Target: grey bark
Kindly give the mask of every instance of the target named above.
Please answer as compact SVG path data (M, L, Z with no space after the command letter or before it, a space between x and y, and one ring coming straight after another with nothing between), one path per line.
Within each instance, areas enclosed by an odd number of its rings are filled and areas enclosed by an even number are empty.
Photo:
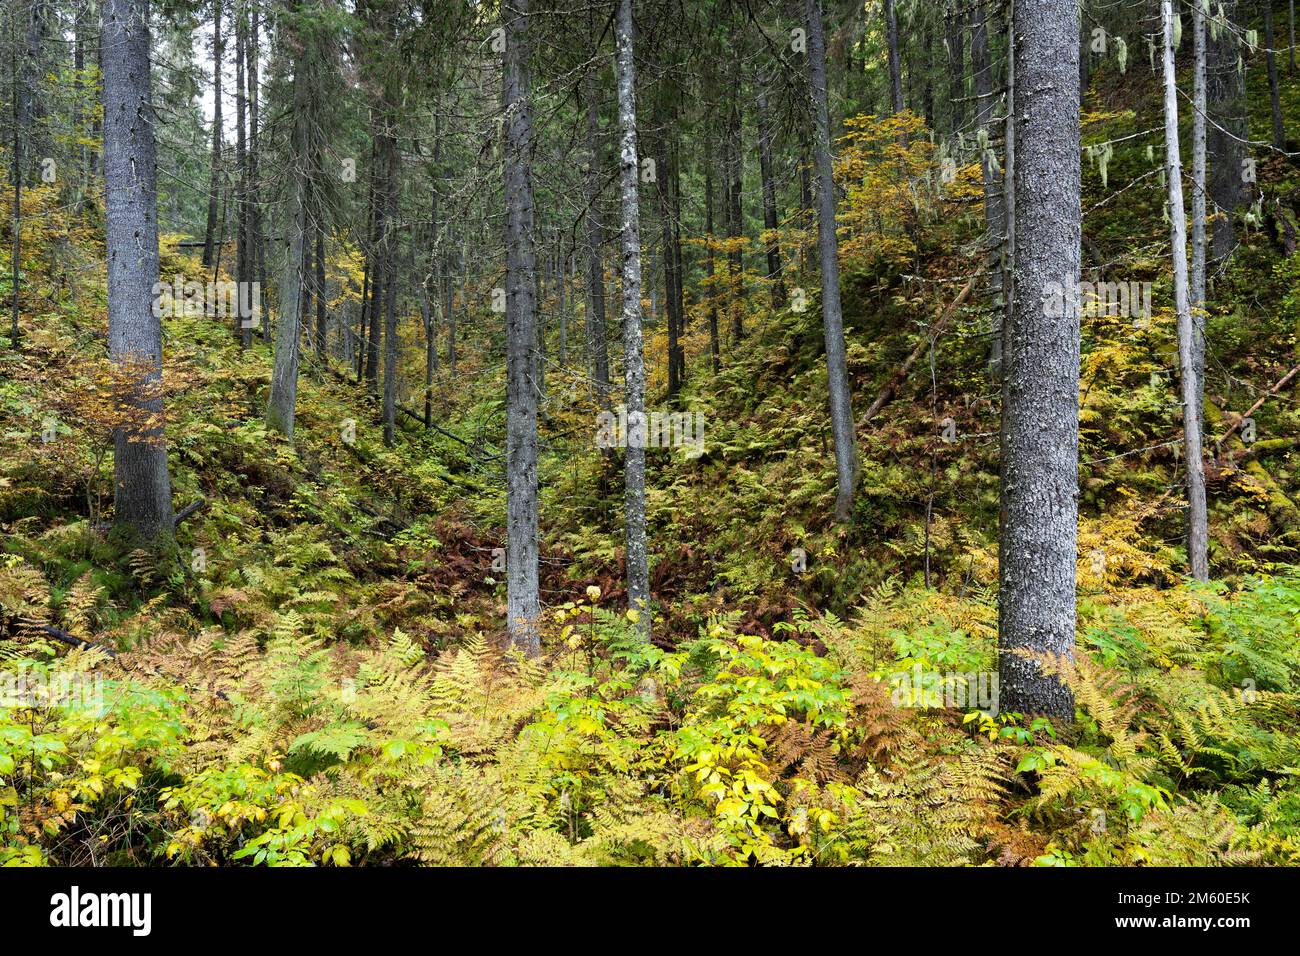
M507 317L507 597L508 629L515 646L530 657L541 653L539 632L537 439L538 395L536 386L537 335L536 267L532 170L533 139L528 32L529 0L506 0L502 11L506 37L504 95L507 135L504 186L507 220Z
M762 81L757 101L758 109L760 159L765 229L773 233L778 227L775 184L774 180L770 120L766 81ZM774 235L766 247L767 277L772 284L771 293L773 308L782 308L786 298L779 242Z
M705 144L705 184L706 234L710 243L706 251L706 277L710 300L708 317L710 336L710 350L712 371L716 375L720 369L720 343L719 320L717 305L716 268L714 251L711 244L714 239L714 158L711 135L706 129Z
M1195 389L1197 410L1202 409L1205 369L1206 239L1207 184L1206 179L1207 157L1206 106L1206 22L1203 8L1198 1L1193 3L1193 78L1192 156L1192 249L1190 283L1190 305L1193 310L1193 368L1196 378Z
M268 426L282 434L292 443L294 436L304 289L304 249L307 227L308 152L313 100L308 72L310 54L300 48L295 58L293 73L293 124L290 157L291 195L287 228L290 244L278 290L278 315L276 325L272 377L266 417Z
M984 203L986 260L985 266L989 279L989 293L992 304L989 361L991 374L996 378L1002 371L1002 336L1005 307L1003 292L1003 253L1006 219L1003 197L1003 177L991 147L996 137L993 105L993 79L989 56L988 35L983 0L979 0L972 6L971 61L976 98L976 126L983 131L989 146L981 155L981 163Z
M597 392L597 399L603 409L609 405L610 379L606 326L606 307L601 246L600 198L601 192L599 106L596 91L595 67L584 77L583 89L586 111L587 168L585 181L587 206L585 220L587 237L586 332L589 349L589 357Z
M211 169L204 246L202 260L203 266L211 266L214 261L214 252L218 223L218 198L220 190L222 155L222 71L224 48L221 27L223 0L213 0L214 31L213 36L213 72L214 110L211 155Z
M135 376L136 397L127 401L150 416L162 414L162 398L149 392L160 380L162 360L161 321L154 310L159 273L156 203L156 164L147 0L103 0L101 7L107 281L110 359ZM149 423L117 428L114 438L115 533L130 546L167 554L174 549L173 522L166 448L162 426Z
M895 114L902 112L904 108L902 85L902 73L900 62L897 20L894 0L884 0L883 12L885 21L888 63L890 82L890 100L891 112Z
M1277 150L1285 151L1285 135L1280 104L1278 74L1276 62L1272 7L1273 0L1260 0L1263 11L1264 36L1266 51L1266 67L1269 87L1273 140L1273 145Z
M640 609L642 632L648 641L651 621L645 491L645 373L643 351L641 305L642 268L639 213L637 131L632 0L619 0L616 23L616 70L620 132L620 175L622 274L622 314L626 405L628 428L625 455L625 532L626 566L629 609Z
M1219 214L1212 231L1211 260L1219 264L1232 252L1236 244L1233 216L1244 202L1243 180L1244 141L1248 138L1246 115L1244 76L1238 71L1239 42L1233 29L1220 29L1217 39L1211 37L1207 47L1207 149L1211 160L1209 196ZM1231 26L1240 29L1238 0L1223 0L1221 5Z
M825 41L820 0L805 0L805 15L808 26L808 61L815 122L814 145L817 185L816 198L818 213L818 248L821 271L821 297L828 376L829 404L836 459L837 491L834 508L834 520L843 523L851 519L854 487L858 468L855 433L848 376L840 294L834 187L828 110Z
M1002 465L1003 475L1000 550L999 634L1000 707L1005 711L1040 713L1067 720L1073 718L1072 692L1054 676L1046 675L1031 654L1073 655L1076 616L1075 595L1078 477L1079 314L1077 298L1081 242L1078 6L1053 0L1015 0L1013 15L1015 84L1012 105L1015 113L1014 226L1019 253L1015 265L1016 288L1005 344L1007 353L1003 383Z
M1185 209L1183 200L1174 43L1174 17L1172 0L1162 0L1162 16L1164 31L1162 49L1164 92L1166 172L1171 230L1171 246L1183 410L1184 443L1188 502L1187 523L1187 545L1191 574L1197 581L1208 580L1207 544L1208 540L1206 495L1202 453L1201 410L1197 372L1195 367L1193 322L1189 299Z
M390 277L386 290L384 329L383 415L383 437L386 447L392 447L395 441L396 421L396 404L397 382L399 370L399 345L397 332L396 295L400 270L394 265L390 270ZM390 186L390 199L394 193Z
M966 12L957 1L951 5L948 13L946 35L949 75L949 123L950 131L954 132L965 126L965 26Z

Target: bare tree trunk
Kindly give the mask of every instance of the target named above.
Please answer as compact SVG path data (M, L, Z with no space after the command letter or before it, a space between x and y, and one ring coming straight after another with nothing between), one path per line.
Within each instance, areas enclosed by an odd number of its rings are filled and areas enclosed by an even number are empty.
M1206 179L1207 157L1206 108L1206 26L1205 11L1198 0L1192 3L1193 14L1194 78L1192 127L1192 247L1190 290L1190 305L1193 310L1193 368L1196 379L1195 390L1197 410L1201 410L1205 375L1206 265L1207 252L1206 237L1207 184Z
M1295 0L1289 0L1288 9L1288 28L1289 44L1288 49L1289 73L1294 75L1296 69L1295 50L1296 44L1295 21Z
M1031 655L1073 656L1076 617L1075 594L1078 480L1078 406L1080 354L1078 300L1081 224L1078 41L1078 6L1053 0L1015 0L1013 13L1016 135L1015 193L1016 287L1006 342L1006 368L1003 382L1002 479L999 616L1000 707L1005 711L1040 713L1070 721L1074 713L1072 694L1060 680L1043 672Z
M836 459L837 491L834 509L835 520L842 523L850 521L858 466L855 434L847 369L840 294L834 187L828 112L825 40L820 0L805 0L805 15L808 26L808 60L815 115L815 160L817 175L818 243L821 272L821 296L828 375L829 404Z
M739 102L740 72L738 65L732 71L730 102L724 152L726 180L724 184L726 201L725 205L728 239L739 240L744 236L743 195L742 126ZM736 248L728 253L728 264L730 280L730 302L733 345L745 337L740 300L743 296L743 283L744 261L740 243L736 241Z
M1238 0L1224 0L1220 5L1227 16L1230 28L1219 29L1217 39L1212 36L1207 47L1207 150L1211 158L1209 196L1220 216L1215 222L1212 235L1210 260L1220 264L1234 250L1236 243L1233 216L1244 201L1242 177L1245 141L1248 135L1246 119L1244 75L1238 70L1240 45L1235 30L1239 28Z
M22 132L22 113L18 96L14 95L12 99L13 121L11 154L12 162L11 174L14 191L11 223L12 237L11 260L11 322L10 339L11 349L19 348L20 326L19 318L21 289L20 280L22 214L21 209L24 162L25 137ZM17 33L18 4L10 8L11 20L11 77L12 87L16 92L20 86L18 59L20 54Z
M1275 52L1275 39L1273 25L1272 0L1260 0L1263 11L1264 37L1266 52L1266 67L1269 86L1273 139L1273 146L1280 151L1285 151L1285 136L1280 105L1278 75Z
M300 356L300 332L305 279L304 274L304 250L307 228L308 158L314 102L309 75L310 52L299 47L293 66L293 114L292 144L290 153L291 199L286 227L290 244L278 290L278 317L276 322L272 377L267 412L267 425L293 443ZM305 43L304 37L294 37L298 44Z
M775 235L778 225L773 168L769 107L765 82L761 79L758 107L760 157L765 229L774 234L766 246L767 278L772 284L772 306L779 309L785 304L786 294L782 272L780 245Z
M156 167L150 57L149 9L147 0L102 0L101 10L108 303L110 358L130 381L126 406L150 419L129 422L116 429L114 441L115 532L130 547L142 547L168 557L174 552L173 521L166 447L162 426L151 420L163 412L159 391L162 363L161 323L154 307L159 275L159 262L156 205Z
M240 0L235 0L232 12L235 27L236 103L236 179L235 183L236 257L235 273L237 282L242 284L251 280L249 258L251 251L248 240L249 222L247 202L248 196L248 155L246 131L247 116L245 91L246 13ZM251 344L252 330L244 328L245 317L236 309L235 332L242 337L245 345Z
M505 24L504 107L507 124L507 154L504 169L504 187L507 217L507 330L507 581L508 629L515 646L530 657L540 654L538 558L537 418L537 307L532 164L533 136L530 79L529 0L506 0L502 12Z
M664 132L658 141L657 162L658 167L657 188L660 210L662 242L662 257L665 292L665 306L667 341L667 395L670 400L678 394L681 384L678 374L677 357L681 302L676 271L676 253L674 247L673 208L671 199L672 173L667 145L664 141L672 120L665 118L659 125Z
M901 113L904 109L902 85L902 73L900 63L897 21L894 0L884 0L883 12L885 21L890 83L890 107L893 114Z
M316 310L316 348L318 356L322 363L327 362L328 331L326 280L326 268L322 203L317 200L314 209L314 219L315 253L314 257L315 273L314 289Z
M258 283L257 310L261 318L261 335L264 342L269 342L271 337L270 316L265 301L267 290L267 274L260 202L260 178L259 165L260 143L259 116L260 93L259 50L259 6L254 2L250 12L247 77L249 110L249 154L248 167L250 184L248 196L251 246L250 257L251 278Z
M710 347L712 371L716 376L720 368L720 343L719 320L717 305L716 271L715 256L712 244L714 237L714 158L712 146L712 139L706 129L705 162L706 233L710 244L706 252L706 272L708 292L710 299L708 316L710 335Z
M651 631L651 620L645 492L645 374L642 339L641 294L642 271L639 214L637 130L632 0L619 0L616 22L616 66L620 131L620 174L624 364L627 435L625 454L625 523L626 565L629 609L640 610L642 632L648 641Z
M1004 200L1004 179L997 164L992 145L996 130L993 115L993 80L989 57L988 36L983 0L976 0L972 7L971 61L976 97L976 125L983 133L985 146L981 154L981 162L984 202L986 260L985 266L989 279L989 292L992 306L989 362L991 374L996 378L1001 375L1002 369L1005 304L1003 294L1003 253L1006 228L1006 214Z
M586 332L590 353L589 358L596 386L598 403L605 409L609 405L610 382L609 363L606 332L606 309L603 267L601 254L600 191L601 193L599 110L596 89L596 71L594 67L583 79L583 93L586 109L586 136L587 158L586 185L587 277Z
M1188 500L1187 543L1191 574L1198 581L1208 580L1208 533L1206 497L1202 454L1201 407L1195 363L1193 323L1189 301L1185 211L1182 188L1182 172L1178 131L1178 110L1174 45L1174 17L1172 0L1162 0L1165 145L1175 305L1177 315L1179 360L1182 384L1184 438Z
M214 109L211 160L211 172L208 201L207 218L202 264L207 267L214 263L214 245L218 223L218 198L220 190L222 157L222 72L224 49L221 27L224 0L213 0L214 31L213 36L213 73Z
M950 132L955 132L965 126L965 56L964 41L966 13L961 4L954 1L949 8L946 33L949 74L949 120Z
M397 380L399 371L399 348L396 303L398 282L401 272L396 263L390 261L389 276L386 292L384 331L383 410L383 436L386 447L392 447L395 441ZM396 177L391 175L389 188L394 214L396 213ZM395 159L391 154L393 148L390 144L390 162L395 168ZM388 136L385 143L393 143L392 137ZM391 255L397 255L394 249Z
M363 330L366 337L365 349L366 353L365 374L368 381L373 385L378 383L380 359L379 347L381 330L380 317L385 286L391 279L388 244L387 207L389 192L388 183L394 173L385 164L386 146L382 144L383 133L377 137L375 169L375 230L371 253L373 274L368 315L369 321L367 329Z

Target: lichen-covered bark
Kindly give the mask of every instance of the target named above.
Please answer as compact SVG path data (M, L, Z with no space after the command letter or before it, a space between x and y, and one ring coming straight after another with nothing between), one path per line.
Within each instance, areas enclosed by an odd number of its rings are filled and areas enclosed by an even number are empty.
M507 128L504 185L506 212L507 287L506 294L507 384L507 600L508 628L514 645L530 656L540 653L538 569L537 408L537 314L532 157L533 145L528 35L529 0L508 0L502 11L506 35L504 100Z
M156 168L147 0L104 0L102 7L102 59L109 354L112 360L138 376L139 395L131 403L150 417L162 414L162 401L150 391L161 375L162 341L160 320L154 309L155 288L160 278L156 210ZM160 552L173 548L173 519L166 449L162 428L145 419L144 427L120 427L115 434L115 531L127 544Z
M1074 643L1078 476L1079 313L1077 299L1081 238L1078 40L1078 7L1055 0L1017 0L1014 11L1016 164L1014 169L1016 258L1014 302L1004 340L1005 354L999 621L1001 708L1072 719L1073 695L1056 677L1044 674L1032 654L1072 655Z
M854 485L857 473L857 454L848 378L839 283L838 251L835 218L835 201L829 127L824 33L820 0L805 0L805 14L808 24L808 55L815 119L815 160L817 183L818 247L821 270L821 296L831 421L835 447L837 486L834 514L837 521L848 522L851 516Z
M1172 0L1162 0L1163 37L1162 52L1164 93L1166 173L1171 231L1171 245L1183 409L1184 442L1188 504L1187 519L1187 546L1190 569L1193 577L1202 582L1208 578L1208 533L1201 428L1201 404L1195 358L1193 323L1189 299L1185 211L1183 196L1174 46L1174 17Z
M640 609L643 632L649 638L651 616L645 506L645 382L641 306L642 270L639 213L639 176L632 11L631 0L620 0L616 23L616 63L620 133L620 176L622 275L622 312L626 406L629 432L625 454L625 539L629 608Z

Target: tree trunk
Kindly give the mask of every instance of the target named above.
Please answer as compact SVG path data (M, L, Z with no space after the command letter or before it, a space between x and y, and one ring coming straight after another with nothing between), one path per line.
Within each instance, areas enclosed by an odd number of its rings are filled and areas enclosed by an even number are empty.
M596 67L585 75L583 82L583 94L586 110L586 144L587 154L586 187L587 277L586 332L589 349L589 357L596 388L598 405L606 410L609 406L610 380L606 327L606 309L603 268L601 253L600 195L601 191L599 109L596 90Z
M1184 440L1188 502L1187 525L1187 545L1191 575L1201 582L1208 579L1208 527L1202 451L1201 418L1201 400L1197 392L1198 378L1195 366L1193 322L1189 301L1185 208L1183 200L1174 45L1174 17L1172 0L1162 0L1164 97L1166 162L1175 306L1177 318L1179 363L1182 385Z
M743 196L742 125L739 104L740 73L738 66L732 72L732 89L724 154L726 179L725 183L727 231L728 239L735 241L735 248L727 254L730 282L730 302L733 345L744 337L742 311L744 259L739 240L744 236Z
M1266 52L1266 67L1269 86L1273 139L1273 147L1280 151L1285 151L1285 136L1280 105L1278 75L1274 45L1275 41L1273 26L1272 0L1260 0L1263 11L1264 36Z
M780 248L776 233L778 226L775 183L774 184L769 109L766 86L761 85L758 99L758 108L761 172L765 229L772 234L766 246L767 278L772 284L771 294L773 307L778 309L784 306L786 298L782 269Z
M619 0L616 24L616 66L620 131L620 175L624 365L627 426L625 457L625 528L627 584L629 609L640 610L642 634L648 641L651 631L651 617L646 520L645 479L645 373L642 340L641 296L642 267L639 219L637 131L632 0Z
M326 268L322 203L318 201L315 207L315 253L314 257L315 273L314 289L316 309L316 349L319 358L323 365L327 361L328 347L328 329L326 279Z
M387 235L387 222L388 180L394 173L385 165L386 147L382 142L384 133L376 137L377 143L374 166L375 198L375 230L371 253L373 272L368 317L368 328L363 330L366 337L365 347L366 351L365 376L372 386L378 383L380 359L380 312L386 283L391 280Z
M236 36L235 53L236 75L236 181L235 185L236 245L236 282L242 284L251 280L249 261L251 250L249 241L248 190L248 153L246 131L247 112L245 91L246 19L246 12L237 0L233 12ZM245 345L251 344L252 330L245 328L245 317L236 308L235 333L240 335Z
M530 81L529 0L506 0L501 13L505 21L504 110L507 123L507 154L504 169L504 188L507 218L507 331L507 582L508 630L515 646L531 657L540 653L538 564L537 405L537 308L532 165L533 137Z
M218 199L220 190L222 155L222 71L224 48L221 27L223 0L213 0L214 31L213 36L213 71L214 111L211 156L211 169L204 248L201 263L207 268L214 263L214 246L218 225Z
M293 64L293 119L290 172L291 177L289 214L286 226L290 244L278 290L279 315L276 324L272 376L267 412L267 425L293 443L299 366L301 318L304 293L304 250L307 229L308 155L315 101L309 74L310 52L299 45ZM305 37L294 37L298 44L305 44Z
M13 120L11 152L12 165L11 174L14 196L11 221L12 240L11 255L11 321L10 338L11 349L19 348L20 328L20 280L22 214L21 208L24 167L23 157L26 138L22 130L22 110L20 106L19 97L15 95L12 99ZM19 46L17 36L17 7L11 9L12 22L11 39L11 77L12 87L15 91L20 88L19 69Z
M854 486L858 468L854 423L848 377L840 295L834 188L828 113L825 41L820 0L805 0L805 13L808 25L808 60L815 115L815 159L817 176L818 244L821 273L821 296L828 375L829 404L836 459L837 489L834 510L835 520L844 524L851 519Z
M1205 373L1206 271L1206 170L1207 166L1206 99L1206 24L1205 13L1199 1L1192 4L1193 13L1194 81L1192 127L1192 248L1190 288L1193 334L1193 367L1195 378L1196 407L1201 410Z
M996 132L993 116L993 78L989 59L988 36L983 1L979 0L972 6L971 61L976 97L976 126L982 131L988 145L982 151L981 162L984 202L986 263L991 304L991 329L989 353L990 372L995 379L1001 374L1003 350L1002 346L1005 306L1003 291L1003 253L1006 224L1004 197L1004 179L998 167L992 146Z
M1209 195L1218 215L1212 233L1211 260L1219 264L1232 252L1236 244L1233 216L1243 201L1243 175L1244 143L1247 137L1244 76L1238 71L1239 43L1234 29L1239 29L1238 0L1223 0L1222 6L1232 28L1219 29L1217 40L1212 36L1207 47L1207 149L1211 159Z
M965 59L964 40L966 12L959 3L953 2L948 13L946 40L948 49L949 87L949 132L956 132L965 125Z
M1015 218L1017 284L1007 336L1003 399L999 636L1000 707L1004 712L1041 713L1069 721L1075 713L1071 691L1057 678L1044 673L1031 655L1073 656L1076 612L1075 599L1078 474L1079 317L1077 296L1080 262L1079 12L1077 6L1053 0L1016 0L1014 10Z
M1289 42L1288 51L1289 73L1293 75L1296 69L1295 50L1296 44L1295 21L1295 0L1289 0L1288 9L1288 30Z
M890 85L890 104L891 114L901 113L904 108L902 85L902 73L900 63L897 21L894 0L884 0L883 12L885 21Z
M250 15L247 71L249 114L249 157L248 164L249 178L250 264L253 279L258 283L257 310L260 316L261 335L264 342L269 342L271 337L270 316L265 301L267 290L267 276L260 196L260 177L259 166L260 144L259 115L260 94L259 51L259 10L257 4L253 4Z
M107 279L110 358L129 381L125 405L132 409L132 419L116 430L114 441L115 532L128 547L140 547L168 557L174 549L173 522L166 448L162 426L147 418L142 424L134 415L161 416L160 382L162 359L162 326L154 308L159 277L159 263L156 203L155 117L152 104L148 0L101 0Z
M383 411L383 439L386 447L393 447L395 440L397 392L397 383L399 371L399 349L396 304L398 281L401 272L394 261L390 266L386 294L384 328ZM396 213L396 176L390 176L390 199L394 213ZM397 165L392 154L393 147L389 145L391 169ZM386 143L393 143L392 135L386 137Z
M706 236L709 244L706 251L706 284L710 301L708 314L712 371L715 376L720 370L720 343L719 320L717 305L716 268L713 245L714 239L714 156L711 137L706 128L705 161Z
M673 210L671 197L672 175L667 146L664 140L672 121L665 119L658 124L663 132L658 142L657 163L658 168L657 187L660 211L662 241L661 247L665 292L665 306L667 341L667 396L671 401L678 393L682 384L678 377L677 356L680 315L679 311L681 300L678 295L678 279L676 273L676 255L674 249Z

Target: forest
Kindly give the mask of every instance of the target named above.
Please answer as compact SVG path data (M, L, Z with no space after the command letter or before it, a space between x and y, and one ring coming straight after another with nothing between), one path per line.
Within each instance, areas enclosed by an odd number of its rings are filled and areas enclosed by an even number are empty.
M0 16L0 631L0 867L1253 867L1300 865L1300 97L1294 0L2 0Z

